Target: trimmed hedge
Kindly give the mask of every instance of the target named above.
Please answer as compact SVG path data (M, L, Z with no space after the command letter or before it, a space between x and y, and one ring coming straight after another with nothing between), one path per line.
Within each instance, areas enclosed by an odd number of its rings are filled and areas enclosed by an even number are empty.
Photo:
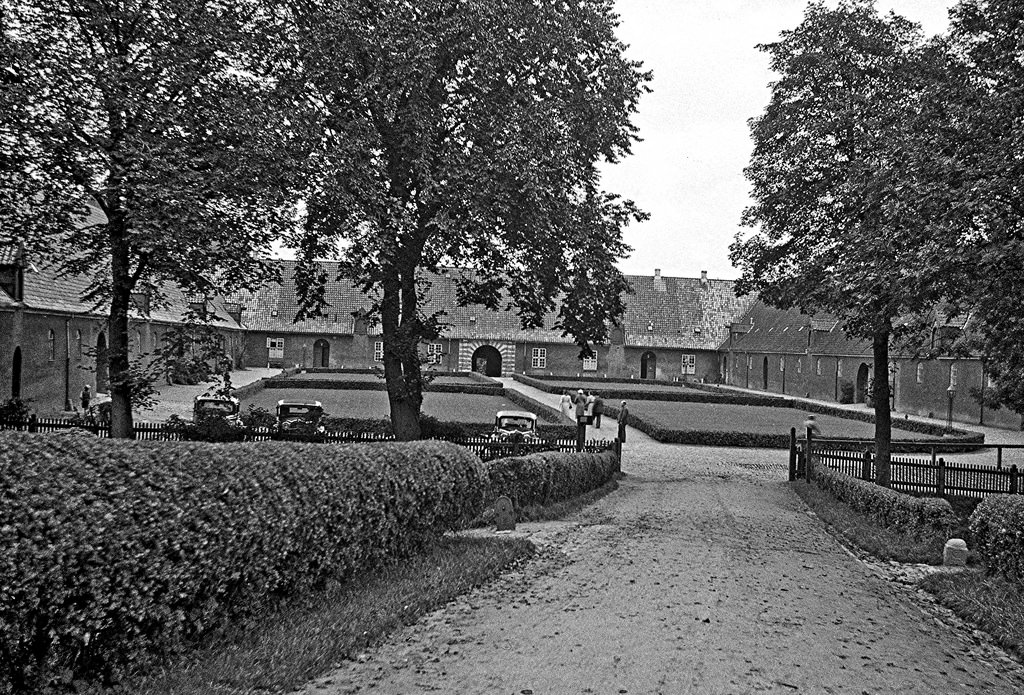
M543 452L526 456L495 459L485 464L490 480L488 499L489 504L503 495L510 498L517 513L526 507L549 504L569 499L601 487L615 476L619 469L619 461L614 451L597 453L577 453Z
M1008 579L1019 583L1024 581L1024 495L994 495L985 498L977 507L970 517L969 526L973 539L974 548L979 554L983 563L989 572L1001 574Z
M386 391L386 384L382 381L359 381L304 379L273 378L264 380L265 389L326 390L361 390ZM504 390L500 384L491 385L487 384L429 383L423 387L424 392L440 392L504 396Z
M677 393L637 389L619 389L601 388L600 393L604 401L615 400L640 400L681 402L714 403L746 405L778 406L787 405L787 400L776 396L753 396L742 394L692 393ZM514 373L513 378L520 382L548 393L559 394L565 391L566 387L556 387L535 378Z
M384 558L412 553L443 530L461 527L483 509L487 473L479 459L462 447L440 442L358 445L274 443L220 445L188 442L126 442L87 437L62 437L0 432L0 692L40 692L51 679L64 684L73 680L112 683L127 669L176 650L236 616L247 614L277 595L298 592L331 577L345 577Z
M941 498L915 497L850 476L823 466L815 466L814 471L814 483L848 505L856 511L871 518L879 524L892 530L918 537L938 536L945 539L949 537L959 525L959 520L948 501Z

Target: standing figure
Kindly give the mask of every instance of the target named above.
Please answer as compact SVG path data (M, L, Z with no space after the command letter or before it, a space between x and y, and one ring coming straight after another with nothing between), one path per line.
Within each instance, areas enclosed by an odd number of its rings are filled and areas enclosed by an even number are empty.
M83 412L88 410L91 400L91 392L89 384L85 384L80 394L80 401Z
M592 392L591 396L593 399L592 406L593 424L596 429L601 429L601 424L602 416L604 409L604 402L598 393Z
M628 410L626 401L622 401L621 404L618 417L618 440L623 443L626 441L626 431L628 416Z
M587 413L586 408L587 401L586 396L583 390L579 389L574 399L576 419L578 423L584 420Z
M563 392L560 398L559 408L563 416L570 422L575 421L572 413L573 403L573 399L570 391L567 390Z

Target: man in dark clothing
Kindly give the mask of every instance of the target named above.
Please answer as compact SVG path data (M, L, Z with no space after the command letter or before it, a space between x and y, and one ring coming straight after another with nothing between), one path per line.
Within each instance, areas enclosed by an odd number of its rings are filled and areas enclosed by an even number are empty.
M604 406L603 400L598 393L592 392L594 397L592 409L593 421L593 425L596 429L600 429L601 425L601 422Z
M80 400L83 411L88 411L89 406L91 401L91 395L90 386L87 384L85 384L81 392L80 396Z
M622 401L618 417L618 438L620 442L625 442L626 438L626 430L628 415L628 409L625 401Z

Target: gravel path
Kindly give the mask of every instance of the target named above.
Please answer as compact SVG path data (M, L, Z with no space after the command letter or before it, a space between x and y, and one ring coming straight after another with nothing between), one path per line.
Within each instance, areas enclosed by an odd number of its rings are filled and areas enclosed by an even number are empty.
M353 693L507 693L511 694L616 693L1024 693L1024 669L919 592L886 576L907 573L860 562L833 539L787 486L784 452L661 445L639 437L627 445L620 489L566 522L519 526L541 547L537 557L391 636L385 644L303 688L310 695Z

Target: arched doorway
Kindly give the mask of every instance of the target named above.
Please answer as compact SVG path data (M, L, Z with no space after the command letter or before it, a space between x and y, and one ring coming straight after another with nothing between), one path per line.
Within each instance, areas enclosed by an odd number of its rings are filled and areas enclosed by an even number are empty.
M21 396L21 383L22 361L22 352L20 346L14 348L12 363L11 390L11 397L18 400Z
M865 363L861 363L858 370L855 388L855 402L860 403L866 402L867 396L867 390L869 378L869 366Z
M97 338L96 349L96 392L105 393L108 391L108 359L107 342L104 333L101 332Z
M762 368L762 390L768 391L768 358L766 355L763 359Z
M640 379L656 379L657 371L657 361L656 354L652 352L644 352L641 358L641 362Z
M313 366L319 368L324 368L329 367L330 353L330 346L329 342L323 339L319 339L315 341L313 348Z
M476 349L472 356L472 367L473 371L492 377L500 377L502 374L502 358L500 352L494 347L487 344Z

